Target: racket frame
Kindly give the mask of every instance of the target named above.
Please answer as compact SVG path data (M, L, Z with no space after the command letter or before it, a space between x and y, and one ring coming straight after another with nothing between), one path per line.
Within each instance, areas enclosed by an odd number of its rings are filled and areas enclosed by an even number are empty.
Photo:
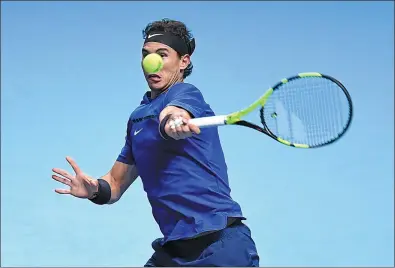
M331 144L343 136L350 126L353 118L353 106L350 94L349 93L343 84L333 77L316 72L305 72L291 77L285 78L270 88L259 98L249 106L243 109L227 115L221 115L197 118L190 119L189 123L193 124L201 128L229 125L236 125L248 127L256 130L267 135L277 141L285 145L298 148L316 148ZM304 144L292 143L277 136L273 133L270 130L267 126L264 117L264 106L271 94L281 86L293 80L304 78L306 77L318 77L327 79L336 84L344 92L349 104L349 120L341 132L334 138L322 144L313 146L312 145ZM258 108L260 106L260 116L263 127L247 121L241 119Z

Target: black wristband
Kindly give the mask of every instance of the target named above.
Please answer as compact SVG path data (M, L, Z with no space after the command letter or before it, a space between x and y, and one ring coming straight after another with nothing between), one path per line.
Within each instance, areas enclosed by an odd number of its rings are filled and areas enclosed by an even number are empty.
M103 205L108 203L110 201L111 197L111 188L108 182L102 179L98 179L98 184L99 184L98 188L98 192L95 194L93 198L89 199L92 202L99 205Z
M171 114L169 114L165 116L162 120L159 125L159 132L163 139L167 140L170 139L174 139L172 138L166 134L165 130L165 126L167 122L171 116Z

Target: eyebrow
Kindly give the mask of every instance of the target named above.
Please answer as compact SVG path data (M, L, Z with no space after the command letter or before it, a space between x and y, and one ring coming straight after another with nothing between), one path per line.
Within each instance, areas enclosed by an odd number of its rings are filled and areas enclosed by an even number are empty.
M155 51L156 53L161 52L168 52L170 51L166 48L160 48ZM142 51L142 53L149 53L149 51L143 48Z

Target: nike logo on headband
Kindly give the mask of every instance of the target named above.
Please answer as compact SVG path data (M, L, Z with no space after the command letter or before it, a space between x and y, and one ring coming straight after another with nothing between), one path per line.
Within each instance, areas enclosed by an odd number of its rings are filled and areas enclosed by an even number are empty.
M147 37L148 39L155 36L164 35L162 34L153 34L151 35L150 35Z

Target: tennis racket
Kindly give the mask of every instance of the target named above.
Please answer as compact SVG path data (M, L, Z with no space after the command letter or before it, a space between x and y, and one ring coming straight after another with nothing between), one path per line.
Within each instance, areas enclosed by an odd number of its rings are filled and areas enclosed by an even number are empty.
M189 122L196 125L201 128L231 125L244 126L258 131L285 145L300 148L315 148L328 145L340 139L346 132L349 128L352 120L353 112L353 107L351 97L344 85L334 78L327 75L313 72L314 73L301 73L297 75L283 79L265 92L262 96L246 108L231 114L197 118L193 118ZM246 116L256 112L259 116L261 125L259 125L243 120Z

